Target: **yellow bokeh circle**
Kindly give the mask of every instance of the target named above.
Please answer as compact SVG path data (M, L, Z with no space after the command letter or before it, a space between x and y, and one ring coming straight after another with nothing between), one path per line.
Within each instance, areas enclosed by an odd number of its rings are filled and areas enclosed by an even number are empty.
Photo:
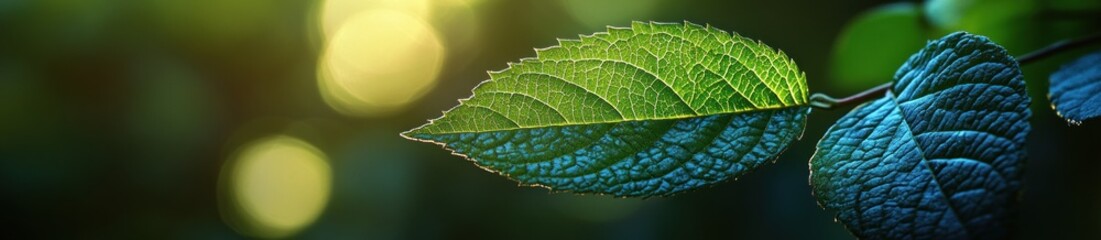
M434 86L444 60L445 50L432 27L419 18L403 11L389 10L368 10L356 14L348 19L332 37L325 48L320 60L318 70L320 85L327 103L342 113L361 116L384 115L400 109L411 102L421 97Z
M258 140L241 148L236 156L228 162L224 168L221 183L224 190L223 211L230 225L243 234L263 238L281 238L290 236L309 226L320 216L328 202L332 183L331 168L325 155L310 144L295 138L284 136L277 136Z
M350 19L359 13L370 10L379 10L384 9L398 11L417 17L424 17L429 15L431 7L428 0L324 0L321 5L320 11L319 22L322 34L327 38L331 38Z

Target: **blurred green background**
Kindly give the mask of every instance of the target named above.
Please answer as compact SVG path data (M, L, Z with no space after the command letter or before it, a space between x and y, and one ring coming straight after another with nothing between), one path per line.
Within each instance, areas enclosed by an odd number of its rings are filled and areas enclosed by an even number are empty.
M776 162L732 182L669 198L629 199L549 193L544 189L521 187L432 145L404 140L397 133L420 125L469 96L472 88L508 62L534 56L533 48L555 45L557 39L603 31L605 25L627 26L631 20L690 21L736 32L785 51L807 74L811 91L843 96L889 81L896 67L928 40L959 29L987 35L1018 56L1055 41L1101 31L1101 0L826 1L750 0L675 1L671 0L242 0L213 1L166 0L0 0L0 185L4 191L6 235L42 238L236 239L241 237L319 239L675 239L720 238L777 239L851 239L851 235L815 204L807 182L807 163L820 136L846 110L814 111L804 137ZM1101 238L1101 155L1096 152L1101 129L1099 121L1072 128L1054 115L1046 99L1046 76L1061 63L1100 47L1095 45L1024 67L1034 104L1025 189L1015 237L1024 239Z

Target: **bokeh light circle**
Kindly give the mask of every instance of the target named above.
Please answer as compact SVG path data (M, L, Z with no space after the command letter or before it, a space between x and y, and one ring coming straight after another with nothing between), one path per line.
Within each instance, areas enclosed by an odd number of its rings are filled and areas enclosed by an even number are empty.
M335 109L345 114L361 116L382 115L396 111L422 96L434 86L444 60L445 49L432 27L420 19L401 11L389 10L369 10L357 14L347 20L329 41L320 59L318 72L320 84L327 102Z
M236 156L227 163L221 182L227 191L230 209L226 209L230 214L227 219L235 229L244 234L262 238L281 238L290 236L309 226L320 216L329 199L332 179L331 168L325 155L307 142L287 136L276 136L259 140L243 147Z
M428 0L324 0L321 6L320 25L323 34L329 39L338 32L347 21L359 13L369 10L385 9L398 11L418 17L428 16L430 12L430 6Z

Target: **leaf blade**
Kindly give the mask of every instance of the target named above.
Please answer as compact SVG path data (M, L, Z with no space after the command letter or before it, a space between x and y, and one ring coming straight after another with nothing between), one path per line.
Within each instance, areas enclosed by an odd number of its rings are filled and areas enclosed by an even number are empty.
M555 191L608 194L619 196L663 196L688 191L730 179L767 163L785 150L789 142L801 135L809 107L794 107L767 111L763 114L729 114L681 119L646 121L633 121L605 124L564 126L488 132L447 134L418 134L411 137L444 144L456 154L467 158L484 169L504 175L527 186L543 186Z
M548 107L562 111L570 111L563 120L543 119L524 119L517 124L522 128L684 118L807 105L805 76L787 56L760 43L706 26L691 24L646 23L636 22L629 28L609 28L609 32L583 36L578 40L559 40L561 45L537 50L537 58L523 59L504 70L490 73L491 78L474 89L474 96L462 101L462 105L496 106L509 100L493 97L478 97L488 92L523 93L542 100ZM504 125L481 124L477 115L454 113L452 109L441 118L412 131L428 133L450 133L517 129ZM583 104L571 99L586 97L576 89L582 89L598 97L606 104ZM519 118L529 113L515 109L506 109L501 113L511 118ZM589 114L595 110L605 114ZM610 106L597 109L592 106ZM619 117L610 114L614 110ZM637 93L642 90L653 91Z
M856 108L828 130L811 162L811 184L821 206L838 213L838 218L858 237L897 239L1004 238L1015 204L1025 155L1023 144L1028 132L1029 102L1018 64L1005 50L984 37L962 33L955 33L933 42L913 56L897 71L892 89L887 96Z
M1101 52L1095 52L1082 57L1064 65L1050 75L1049 96L1053 108L1061 118L1065 119L1070 124L1079 125L1084 121L1101 117Z
M560 45L537 50L537 58L523 59L504 70L490 73L491 79L473 89L474 95L425 125L402 134L407 138L439 144L488 171L502 174L525 185L548 187L555 191L610 194L618 196L664 196L695 189L736 177L775 158L793 141L801 136L808 112L805 76L786 55L761 43L705 26L690 24L636 23L630 28L609 28L609 32L583 36L576 40L559 40ZM700 138L709 136L722 141L712 142ZM538 164L530 164L531 159L540 159Z

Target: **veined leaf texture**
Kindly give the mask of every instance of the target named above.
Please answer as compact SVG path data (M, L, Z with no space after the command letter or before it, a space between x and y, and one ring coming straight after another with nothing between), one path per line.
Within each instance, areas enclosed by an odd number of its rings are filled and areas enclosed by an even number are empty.
M1087 120L1101 117L1101 52L1096 52L1082 57L1064 65L1050 76L1049 97L1056 112L1069 123L1077 125Z
M785 54L756 41L709 27L688 23L635 23L629 28L609 28L607 32L584 36L577 40L560 40L560 45L537 50L537 57L524 59L504 70L490 73L491 78L473 89L473 95L428 124L402 134L408 138L440 144L487 170L499 173L525 185L543 186L556 191L609 194L619 196L661 196L691 190L733 178L777 158L790 143L801 136L809 110L805 76Z
M838 220L858 237L873 239L1005 239L1015 211L1025 157L1024 143L1029 130L1029 100L1018 64L1003 48L981 36L958 32L931 42L907 61L896 73L892 88L885 97L859 106L838 121L818 144L818 150L811 161L811 184L820 204L828 210L836 211Z

